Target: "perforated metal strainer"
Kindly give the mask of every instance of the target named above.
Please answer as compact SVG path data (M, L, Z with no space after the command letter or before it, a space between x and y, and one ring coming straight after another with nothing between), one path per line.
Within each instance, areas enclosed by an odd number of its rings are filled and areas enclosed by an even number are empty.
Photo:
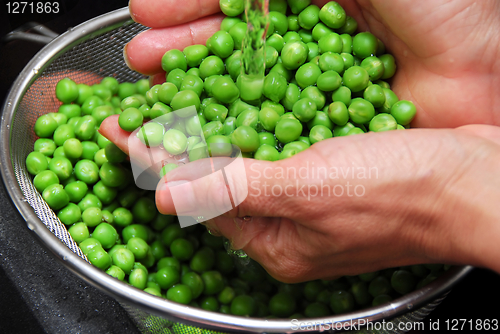
M71 271L86 281L116 298L128 311L143 332L154 333L182 333L255 332L292 333L292 323L288 320L267 320L226 315L177 304L148 294L115 279L89 264L85 256L54 213L33 186L32 179L26 170L25 159L32 150L36 137L33 130L34 123L40 115L56 111L59 105L54 93L56 81L68 76L78 83L94 84L106 76L113 76L121 82L139 80L143 76L130 70L123 61L122 49L133 36L147 28L131 21L128 10L124 8L90 20L58 37L39 52L26 67L15 82L4 104L0 132L0 170L8 193L29 227L41 240L44 245ZM346 329L360 320L374 322L391 318L395 329L400 328L396 324L421 320L430 313L452 286L470 271L472 267L455 267L427 286L385 305L323 319L307 319L307 321L326 325L336 323L338 328ZM309 330L315 331L318 327Z

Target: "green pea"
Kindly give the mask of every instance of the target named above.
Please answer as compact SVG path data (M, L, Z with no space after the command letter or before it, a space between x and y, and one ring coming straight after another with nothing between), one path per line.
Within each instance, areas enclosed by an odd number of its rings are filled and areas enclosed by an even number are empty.
M392 290L390 282L383 276L378 276L371 281L369 285L369 292L371 296L375 298L376 297L383 294L389 294Z
M40 138L35 141L34 147L34 151L39 152L48 157L52 156L56 148L56 144L55 143L52 139Z
M307 63L303 65L297 70L295 78L300 87L304 88L308 86L313 85L317 82L318 79L321 74L321 69L316 65L312 63Z
M57 83L55 91L56 93L56 97L62 102L67 104L77 100L79 92L78 88L75 82L68 78L64 78Z
M54 133L54 136L53 136L55 144L58 146L63 146L64 142L69 139L71 138L75 138L75 132L72 126L68 124L64 124L59 126L58 126Z
M85 84L77 84L78 94L78 98L73 102L76 102L75 106L76 105L77 105L81 106L87 98L91 97L93 94L92 88L89 86Z
M125 275L124 271L120 268L116 266L112 265L106 270L106 272L107 274L122 281L124 281Z
M293 107L293 113L296 118L302 122L307 122L313 118L316 114L317 108L315 102L310 98L305 98L296 102Z
M173 70L178 68L183 70L184 71L188 70L187 69L187 63L186 59L184 55L181 51L176 49L172 49L172 50L167 51L163 56L161 60L161 65L163 69L166 73L168 73Z
M102 203L99 199L99 198L92 194L88 193L87 193L78 204L82 212L86 210L87 208L92 207L97 207L101 209L102 207Z
M242 14L245 8L245 2L242 0L220 0L219 3L220 8L223 13L227 16L232 17ZM187 304L190 302L186 303Z
M286 43L283 48L281 54L281 58L286 69L293 70L299 68L307 59L308 52L307 47L304 43L296 41L291 41Z
M285 96L281 102L286 109L291 111L293 109L293 105L300 99L300 90L297 85L290 83L285 93Z
M138 128L142 125L143 119L144 119L142 113L136 108L128 108L121 113L119 117L118 122L121 128L126 131L131 132Z
M267 145L268 144L264 144L259 147L255 153L254 158L258 160L276 161L280 159L280 154L277 149L273 146Z
M78 180L82 181L88 184L92 184L96 183L99 178L99 168L95 162L90 160L83 159L77 162L75 166L75 174Z
M339 54L341 53L343 48L343 44L342 39L341 39L339 34L332 32L321 37L318 42L319 52L322 54L326 52L330 52Z
M293 14L297 14L299 13L307 7L311 2L311 0L287 0L289 6Z
M363 94L363 98L371 103L372 103L375 108L379 108L383 106L385 102L386 98L385 94L384 93L383 88L376 84L372 84L366 88Z
M76 203L81 201L86 194L88 190L88 188L87 184L81 181L77 181L69 183L65 186L65 191L66 191L69 197L71 202Z
M168 152L174 155L182 154L187 148L187 139L185 134L178 130L170 129L165 134L163 138L163 145Z
M332 94L332 99L333 103L338 101L344 103L348 107L351 103L351 91L348 87L342 86L335 90Z
M236 101L240 95L240 91L236 85L230 78L226 77L221 77L213 83L212 89L212 93L215 98L220 101L224 103L232 103Z
M141 238L135 237L131 237L127 242L127 249L131 251L134 255L135 258L140 260L145 258L149 249L149 246L145 240Z
M333 292L330 302L330 307L334 314L339 314L349 312L354 309L354 299L351 293L347 291L342 290L338 290Z
M367 71L363 68L359 66L353 66L349 68L344 72L343 79L344 85L348 87L352 92L359 92L363 90L368 86L369 80L369 76Z
M228 112L228 108L220 104L219 104L214 103L207 106L204 111L204 115L208 121L219 121L224 122L227 116Z
M202 79L204 79L210 76L215 75L220 75L224 74L225 68L224 63L219 57L215 56L207 56L200 64L200 75Z
M91 87L93 91L93 93L94 95L100 97L103 101L108 102L111 100L112 92L105 86L101 84L95 84Z
M286 318L294 313L296 309L296 302L293 297L289 294L284 292L279 292L272 297L269 302L269 310L272 315L282 318Z
M77 117L81 116L81 108L79 105L75 104L64 104L60 106L58 110L58 114L62 114L66 116L69 119L73 117Z
M326 92L329 91L333 91L337 89L341 86L342 80L342 79L339 74L335 71L326 71L319 76L317 80L317 87L321 90Z
M384 69L383 75L380 78L385 80L390 78L393 77L396 71L396 65L395 60L393 56L389 54L384 54L379 57L379 60L382 62Z
M337 2L331 1L324 5L321 9L319 15L320 20L329 27L334 29L338 29L344 26L347 17L345 11Z
M226 69L229 74L233 80L237 80L236 79L241 72L241 51L237 50L239 51L236 51L230 56L226 59ZM206 92L210 95L212 94L212 90ZM272 58L272 55L268 56ZM276 60L278 56L276 54ZM206 89L207 85L206 87L205 85L205 91ZM215 82L215 80L211 83ZM211 84L210 87L211 89Z
M191 90L195 92L199 97L203 91L204 87L204 85L203 81L200 77L193 75L186 75L183 79L181 84L180 91L189 90Z
M323 125L316 125L310 130L310 134L309 137L312 144L323 140L328 139L333 137L332 131L327 127Z
M61 157L55 157L50 161L49 165L49 169L55 173L61 182L69 178L73 170L73 167L71 163L67 158Z
M282 119L277 123L275 131L276 137L281 143L288 143L297 140L302 132L303 127L299 120L295 119Z
M158 146L162 143L165 132L165 129L163 125L155 122L148 122L142 126L140 130L137 134L137 136L142 143L150 147L154 147ZM107 145L110 146L112 145Z
M59 179L55 173L53 171L49 170L45 170L38 173L33 180L33 183L36 189L41 193L50 185L59 183Z
M100 223L94 230L92 234L92 237L99 241L102 245L104 249L108 249L112 247L116 242L118 235L115 228L111 225L107 223Z
M91 115L93 110L98 107L104 105L103 101L100 97L96 96L91 96L85 100L81 108L82 114L87 115Z
M249 109L245 111L238 115L236 122L236 126L239 127L244 125L245 126L249 126L255 129L256 129L259 121L259 111L254 109Z
M117 190L114 188L106 186L102 181L98 181L93 187L93 193L100 199L103 204L110 204L116 198L117 194Z
M106 162L99 168L99 175L104 185L111 187L117 187L125 183L125 179L127 174L123 167L118 164L114 164Z
M75 242L79 243L88 238L89 236L89 232L87 226L83 223L76 223L69 228L68 231ZM88 259L92 262L92 264L102 269L103 268L99 265L102 263L96 261L102 258L100 257L100 253L96 253L95 257L92 256L92 253L97 251L99 249L97 248L87 254ZM96 263L93 262L98 262Z
M346 21L344 25L338 29L338 32L342 34L346 34L353 35L356 31L358 27L358 23L357 22L354 18L350 16L346 16Z
M355 35L353 39L353 55L362 59L372 56L376 54L378 42L376 37L372 34L368 32L362 32Z
M370 56L362 60L360 66L365 69L368 73L371 81L375 81L381 78L384 73L384 65L380 59L374 56Z
M179 282L180 280L180 275L178 270L170 266L169 266L158 269L156 276L156 280L162 289L168 289Z
M281 53L285 43L284 40L282 36L278 34L274 34L267 38L266 42L266 46L269 46L274 48L279 53Z
M344 126L349 120L349 115L348 110L346 106L343 102L339 101L331 103L328 109L328 115L331 121L336 125L340 126Z
M183 69L176 68L169 72L166 77L166 82L174 84L177 88L179 90L183 79L186 75L186 73ZM148 100L148 105L152 105L160 100L159 99L158 93L161 86L159 85L154 85L146 95L146 99Z
M69 203L57 213L57 215L61 222L65 224L66 225L70 225L74 224L79 221L80 221L81 215L81 211L79 207L75 204L73 203Z
M146 224L152 221L155 217L157 213L156 206L154 200L147 197L143 197L136 201L132 208L132 213L135 221L141 224Z
M231 142L240 148L242 152L253 152L257 150L260 144L259 136L255 129L249 126L243 125L237 128L231 135Z
M122 100L127 97L137 93L137 89L135 85L135 84L128 82L123 82L125 83L120 83L118 87L118 95L121 100Z
M416 114L416 106L410 101L402 100L393 104L390 111L391 115L395 118L398 124L404 125L408 125L412 121Z
M49 164L45 155L39 152L32 152L27 156L26 161L26 166L29 173L33 175L36 175L43 171L47 170L49 166Z
M207 57L209 52L207 47L203 45L193 45L185 48L184 47L183 53L184 53L187 64L190 67L195 67L199 66L203 59Z

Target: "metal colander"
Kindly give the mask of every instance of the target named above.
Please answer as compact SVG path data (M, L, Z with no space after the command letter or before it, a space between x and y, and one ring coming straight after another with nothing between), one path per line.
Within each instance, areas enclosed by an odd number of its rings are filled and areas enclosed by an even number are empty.
M69 77L78 83L93 84L99 82L103 77L112 76L121 82L129 81L134 82L141 79L142 75L129 69L124 62L122 52L124 45L134 36L147 28L131 21L127 7L91 20L61 35L40 51L26 67L16 80L5 102L3 110L0 131L0 169L6 188L14 203L26 221L29 228L40 238L42 242L67 268L86 281L116 298L130 314L143 333L190 333L257 332L292 333L291 322L287 320L270 320L240 317L215 313L181 305L148 294L115 279L89 264L85 256L54 213L33 186L32 179L26 169L25 159L32 150L36 138L33 129L36 119L43 114L56 111L60 103L55 97L54 88L59 79ZM351 324L355 324L361 319L372 322L391 319L395 330L378 332L404 333L396 324L419 321L429 314L453 285L470 271L472 267L457 267L451 269L437 280L425 287L385 305L323 319L306 319L317 323L330 324L344 324L341 328L346 329Z

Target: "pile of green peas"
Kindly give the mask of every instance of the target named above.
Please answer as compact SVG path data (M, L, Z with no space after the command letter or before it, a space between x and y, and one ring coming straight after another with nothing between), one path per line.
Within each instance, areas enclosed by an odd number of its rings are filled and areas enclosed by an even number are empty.
M275 160L291 156L324 139L369 131L383 131L407 126L414 115L414 106L408 101L398 101L383 79L391 78L395 69L393 58L382 53L383 45L371 36L358 34L344 46L356 29L356 22L347 16L337 23L344 14L336 2L329 3L321 10L302 0L270 1L272 28L267 41L266 76L260 95L260 88L252 93L261 97L254 100L242 100L238 89L239 47L247 23L234 16L242 13L237 1L221 1L221 9L230 16L222 22L221 30L206 44L187 47L184 51L172 50L163 57L163 66L167 73L167 82L150 88L146 79L133 83L121 83L109 76L96 85L77 84L67 77L56 85L56 96L62 103L57 112L39 116L33 128L38 138L26 160L27 171L34 176L33 183L92 264L114 277L148 293L179 303L228 314L268 318L299 318L322 317L386 303L432 281L449 267L441 265L416 265L390 269L332 280L319 280L298 284L285 284L275 280L256 262L244 265L227 251L223 239L209 234L201 224L181 229L175 216L161 215L156 209L154 193L141 190L133 184L130 166L123 151L97 132L105 117L119 113L119 124L125 131L133 131L142 126L145 120L171 114L174 126L165 123L147 122L136 135L148 146L162 145L173 154L179 154L194 146L204 143L190 141L202 132L207 143L234 143L247 155L258 159ZM326 51L338 42L337 34L342 42L342 52ZM189 114L181 109L194 105L198 113ZM162 170L163 174L178 166L169 163ZM190 155L190 161L202 158Z
M166 82L152 87L146 94L147 104L124 111L120 124L126 131L132 131L141 126L144 119L153 120L159 116L170 117L164 126L150 125L143 133L152 139L153 145L163 145L173 155L204 145L218 143L233 144L240 148L244 156L262 160L274 161L295 155L317 142L334 137L407 128L417 113L413 102L398 99L387 81L395 74L396 64L393 56L385 52L385 45L370 32L356 33L357 23L333 0L320 9L308 0L272 0L269 4L269 25L265 47L265 78L254 78L242 74L242 48L248 27L244 12L244 0L220 0L220 7L227 16L221 23L221 29L208 39L206 45L193 45L181 50L174 49L165 53L162 59L162 67L166 73ZM197 114L183 112L182 108L195 106ZM190 161L206 157L200 154L192 154Z

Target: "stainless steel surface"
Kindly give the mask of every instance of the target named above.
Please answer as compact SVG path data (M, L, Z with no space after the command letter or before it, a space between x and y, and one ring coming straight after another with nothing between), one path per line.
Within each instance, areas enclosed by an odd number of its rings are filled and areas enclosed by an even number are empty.
M34 231L49 250L75 274L129 306L132 311L136 309L174 321L220 331L273 332L292 333L290 320L269 320L239 317L210 312L191 307L179 305L143 292L111 277L88 263L76 243L72 240L67 231L34 188L25 167L25 158L32 148L36 138L31 128L39 115L56 110L58 103L53 92L56 82L67 75L76 81L91 84L106 76L113 75L120 81L135 81L141 78L139 74L129 70L123 61L122 52L123 45L134 35L146 29L130 20L128 9L124 8L93 19L56 38L36 55L15 81L4 105L0 127L0 171L9 194L30 229ZM307 319L307 321L317 321L327 324L335 323L354 324L359 320L374 321L391 318L406 313L399 321L410 321L426 315L432 307L418 308L439 298L472 269L471 267L457 267L449 270L446 274L427 286L395 300L391 304L321 319Z

